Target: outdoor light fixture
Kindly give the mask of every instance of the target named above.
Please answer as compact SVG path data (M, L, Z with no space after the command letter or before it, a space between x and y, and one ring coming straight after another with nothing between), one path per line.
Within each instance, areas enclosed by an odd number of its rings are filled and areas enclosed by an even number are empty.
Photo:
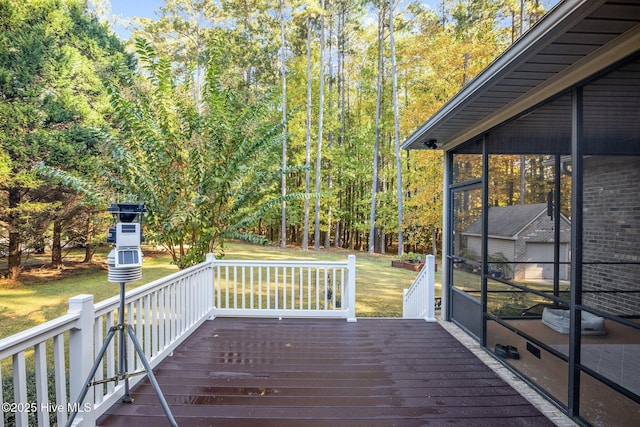
M143 240L142 233L142 215L147 212L143 204L127 204L113 203L106 210L112 214L117 222L115 226L110 227L107 241L115 245L107 257L108 271L108 281L120 283L120 305L118 311L118 324L110 328L87 379L74 407L80 407L84 401L88 391L93 386L116 381L124 381L124 395L121 402L128 403L134 402L130 395L129 382L129 377L146 373L150 382L156 393L170 425L178 426L161 391L141 345L136 336L132 325L125 323L125 283L142 278L142 265L143 257L140 245ZM102 360L112 340L118 331L119 335L118 352L118 370L116 375L110 378L94 380L96 373L102 366ZM144 367L144 371L129 373L127 357L127 335L133 344L140 361ZM71 427L78 411L73 411L67 421L66 427Z
M437 139L430 139L424 143L425 146L430 149L437 149Z

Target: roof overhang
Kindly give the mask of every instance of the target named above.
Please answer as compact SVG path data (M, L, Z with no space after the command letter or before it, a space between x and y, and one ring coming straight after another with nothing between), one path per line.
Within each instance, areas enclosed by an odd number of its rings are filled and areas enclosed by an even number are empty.
M552 98L640 50L640 4L635 0L610 1L606 0L566 0L561 2L440 109L403 143L402 149L419 149L432 148L435 142L438 148L451 149L474 138Z

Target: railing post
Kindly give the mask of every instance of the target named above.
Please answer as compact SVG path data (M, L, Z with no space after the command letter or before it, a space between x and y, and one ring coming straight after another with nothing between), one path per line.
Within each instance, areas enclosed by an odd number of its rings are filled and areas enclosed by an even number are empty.
M355 309L356 301L356 255L348 255L348 295L347 322L357 322L356 313L356 307Z
M427 302L426 300L427 307L426 318L424 319L428 322L436 322L435 315L435 257L432 255L426 255L426 266L423 268L427 268Z
M407 301L407 296L409 289L403 289L403 313L402 317L404 318L408 318L409 316L409 309Z
M75 400L86 386L85 382L86 378L90 371L94 361L94 356L93 352L94 344L93 326L95 317L95 313L93 301L93 295L82 294L69 299L69 313L80 313L80 316L74 329L70 330L69 343L69 389L71 402L76 402ZM93 414L93 393L88 393L89 398L85 407L84 402L77 402L77 407L71 408L79 412L73 425L91 426L95 426L95 420Z
M206 288L209 313L208 320L212 320L215 319L215 306L216 302L215 298L216 294L215 283L215 270L214 266L215 262L215 255L212 253L208 253L206 256L206 262L209 263L208 269L209 273L207 275L207 284Z

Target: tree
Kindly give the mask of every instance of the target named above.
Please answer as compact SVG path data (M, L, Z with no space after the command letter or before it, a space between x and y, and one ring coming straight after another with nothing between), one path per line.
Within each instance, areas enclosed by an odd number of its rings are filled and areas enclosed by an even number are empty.
M60 207L59 191L41 192L46 183L36 173L34 166L45 160L49 164L91 176L96 173L96 158L99 148L91 128L108 126L105 120L109 106L101 82L109 74L111 57L119 57L125 62L122 44L85 11L83 2L76 0L42 0L25 3L13 0L0 0L0 118L0 146L4 157L9 157L10 177L0 184L0 196L7 201L1 205L0 220L7 226L9 238L8 277L15 278L20 273L21 252L29 231L41 236L48 233L48 229L37 229L32 226L37 223L44 227L53 223L46 218Z
M146 221L151 233L151 238L164 246L179 267L183 268L201 261L208 252L222 253L225 239L239 238L255 242L264 242L264 238L251 234L251 225L267 211L279 205L282 199L273 196L274 187L283 172L273 160L275 149L280 146L283 123L273 123L269 115L273 96L249 104L232 89L222 85L217 62L224 45L212 45L206 65L200 109L190 95L192 87L172 73L169 58L159 56L149 42L138 38L136 45L142 72L121 76L128 85L111 87L112 102L121 126L120 132L112 140L117 182L122 194L128 190L133 201L144 202L149 210ZM302 195L288 194L288 200Z
M392 70L391 73L392 75L394 123L394 132L396 152L397 190L398 228L398 256L402 256L404 247L403 228L403 196L402 173L402 161L400 153L400 140L399 117L397 94L398 90L397 85L396 54L395 51L394 18L395 0L390 0L390 13L389 33L391 53Z
M373 166L371 200L369 231L369 242L368 253L373 254L375 250L375 232L376 208L378 188L378 168L380 137L380 130L382 94L383 58L384 58L384 2L381 2L379 7L378 18L378 67L377 84L375 128L375 138L373 156Z
M310 193L310 170L311 148L311 122L312 100L312 56L311 49L312 27L312 13L310 11L307 17L307 41L306 45L307 53L307 69L306 67L307 83L306 115L305 150L305 193ZM310 204L309 199L305 199L304 214L303 234L301 246L302 250L308 250L309 230L309 216Z
M317 252L320 248L320 204L321 182L322 154L323 132L324 110L324 92L325 84L324 77L325 33L325 20L324 15L325 1L321 0L321 8L323 12L320 17L320 51L319 60L320 64L319 83L319 96L318 131L316 155L316 163L315 186L316 193L315 198L315 215L314 238L314 248Z
M281 195L282 199L281 206L281 247L285 248L287 243L286 234L286 205L287 183L285 171L287 167L287 101L286 78L286 48L285 27L284 4L284 0L279 0L278 4L279 9L281 44L281 68L282 102L282 113L284 126L282 132L282 166L281 189Z

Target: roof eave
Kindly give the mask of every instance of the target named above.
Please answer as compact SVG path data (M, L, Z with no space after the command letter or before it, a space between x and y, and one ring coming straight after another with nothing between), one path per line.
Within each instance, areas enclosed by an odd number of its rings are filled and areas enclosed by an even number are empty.
M419 128L400 146L404 149L416 149L425 148L424 144L430 139L429 133L464 105L480 95L490 83L499 79L513 67L535 53L542 49L552 41L554 32L558 27L569 28L581 20L593 10L600 6L605 1L575 0L565 0L557 5L541 20L497 58L482 72L441 108L425 123ZM469 132L465 132L465 136L455 138L449 141L439 141L438 148L452 147L468 140L466 136ZM483 130L477 129L474 136L480 134ZM484 124L485 131L491 128Z

